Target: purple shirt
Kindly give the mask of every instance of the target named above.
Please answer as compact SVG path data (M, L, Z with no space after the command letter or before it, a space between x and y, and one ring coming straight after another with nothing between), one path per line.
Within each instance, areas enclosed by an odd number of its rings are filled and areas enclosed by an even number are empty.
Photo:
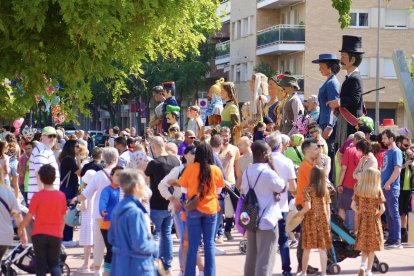
M184 156L184 152L185 150L188 146L185 141L183 141L178 148L178 155L180 156Z

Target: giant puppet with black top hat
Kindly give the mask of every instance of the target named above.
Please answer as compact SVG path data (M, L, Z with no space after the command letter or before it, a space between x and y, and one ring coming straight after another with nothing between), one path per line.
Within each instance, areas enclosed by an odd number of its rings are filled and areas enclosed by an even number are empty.
M358 36L343 35L341 54L341 68L347 72L346 78L341 87L340 94L340 99L333 100L328 102L327 105L336 110L338 115L335 144L340 147L346 140L349 135L356 132L354 121L354 119L364 115L364 105L362 97L363 84L358 67L361 64L364 52L362 49L362 38Z

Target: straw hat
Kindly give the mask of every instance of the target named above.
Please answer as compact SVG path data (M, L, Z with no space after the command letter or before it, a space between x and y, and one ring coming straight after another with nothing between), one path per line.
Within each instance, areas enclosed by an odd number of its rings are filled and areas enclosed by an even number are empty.
M294 230L298 225L300 225L303 220L304 217L303 216L299 216L295 217L295 216L298 212L296 208L292 209L294 210L290 210L287 216L286 220L286 224L285 228L286 232L290 232Z

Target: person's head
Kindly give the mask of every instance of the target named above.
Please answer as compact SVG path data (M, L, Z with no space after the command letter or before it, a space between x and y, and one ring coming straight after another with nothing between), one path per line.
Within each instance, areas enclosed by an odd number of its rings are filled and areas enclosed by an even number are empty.
M247 120L250 118L250 102L248 101L244 103L243 104L240 111L241 111L241 113L242 119Z
M145 132L145 136L148 138L152 138L154 136L154 132L152 128L146 128Z
M127 139L127 147L130 149L134 149L136 145L137 140L135 138L131 138L131 137Z
M198 106L194 105L192 106L190 106L188 110L188 114L187 114L189 118L194 119L199 117L200 115L200 108Z
M13 142L17 142L17 138L16 137L13 133L10 133L6 135L5 140L9 143Z
M311 135L312 139L319 139L322 133L322 131L320 127L318 126L320 125L315 124L313 125L309 128L309 134Z
M163 85L163 95L165 99L171 98L174 94L175 90L175 83L171 81L169 82L164 82Z
M8 144L7 141L3 140L0 140L0 155L2 156L6 153L8 148Z
M388 148L392 147L395 143L396 137L394 133L389 129L387 129L382 132L382 143Z
M79 152L79 144L77 140L68 140L64 145L62 151L59 156L59 160L61 163L63 159L68 156L75 158L76 156Z
M330 60L328 61L327 61L319 63L319 70L323 76L327 77L333 74L335 75L339 72L341 67L340 65L340 61L338 60Z
M300 147L302 144L304 140L304 136L302 134L296 133L298 134L292 134L291 137L291 146L293 146Z
M84 135L84 131L82 130L77 130L76 129L75 134L77 137L77 139L83 139Z
M102 157L106 166L109 167L115 166L117 164L119 155L118 151L115 148L111 147L107 147L103 149Z
M327 188L325 171L321 168L317 166L316 166L311 169L311 170L309 182L309 187L313 187L315 190L317 198L318 197L323 197L325 196L327 192Z
M220 79L215 81L215 84L212 85L209 90L207 96L210 100L214 101L215 99L219 99L221 96L221 84L224 83L224 78L220 78Z
M310 96L309 96L305 103L305 106L308 111L311 112L315 110L315 108L317 108L319 104L318 103L318 97L316 95L312 95Z
M268 82L269 82L268 86L269 94L271 98L277 98L279 94L280 90L282 90L282 89L278 84L278 79L279 79L283 78L278 76L274 76L270 78Z
M251 146L252 142L251 141L248 137L244 136L240 138L238 142L238 147L241 154L246 154L250 152L251 152Z
M216 134L212 136L210 140L210 144L213 149L220 149L223 143L223 140L221 135L217 134Z
M120 130L121 129L117 126L114 126L112 129L113 134L116 136L119 134Z
M283 146L282 143L282 137L280 132L278 131L271 133L267 138L267 143L268 143L271 150L274 151L281 151Z
M206 194L206 190L210 190L212 186L211 179L211 165L215 164L214 163L214 160L213 151L210 145L205 143L202 143L198 145L196 149L194 162L200 164L199 183L201 192L200 194L200 198L204 198L205 194ZM207 189L204 188L207 187Z
M177 141L184 141L184 136L183 132L179 131L177 131L174 136L174 139Z
M269 146L266 142L261 140L256 140L258 141L253 142L252 146L251 146L253 158L253 163L269 163L269 158L271 154L271 150Z
M401 135L397 137L397 141L398 139L400 143L399 144L399 148L404 152L411 148L411 142L409 138L405 135Z
M383 196L383 194L381 186L381 174L379 170L375 168L367 168L369 169L363 171L361 177L360 181L357 184L354 189L354 193L359 196L367 198L378 198L379 196Z
M282 149L281 149L283 153L289 146L290 142L290 138L289 136L285 134L281 134L282 144Z
M363 132L359 131L358 131L354 133L353 140L353 144L355 145L361 140L365 138L365 134Z
M305 158L308 159L312 160L316 160L320 153L320 150L318 145L318 141L317 141L313 139L307 139L302 143L301 148Z
M42 129L42 133L41 140L44 145L50 149L52 149L55 144L57 140L56 138L57 136L55 128L51 127L52 126L48 126Z
M266 130L266 124L265 124L262 122L258 122L254 128L254 132L259 131L263 132L264 131Z
M222 144L226 146L227 145L229 144L231 137L231 133L230 128L226 127L222 127L220 130L220 134L222 138Z
M233 82L224 82L221 86L221 98L225 101L233 101L236 105L238 104L237 99L237 94L235 86Z
M298 86L297 80L296 78L292 76L286 75L280 80L278 84L282 87L282 91L283 90L289 95L296 91L300 89L299 84Z
M94 161L100 161L102 160L102 156L103 152L104 149L99 147L97 147L93 149L91 153L92 157Z
M363 55L359 53L355 53L341 52L341 59L340 57L341 68L345 70L350 70L357 67L361 64L363 56Z
M185 136L184 140L187 145L193 145L196 138L195 134L192 130L188 130L185 132Z
M159 85L152 88L153 97L156 102L164 102L165 100L164 96L163 95L163 87Z
M146 193L145 191L147 187L145 180L145 176L142 171L137 170L133 169L125 169L121 171L119 175L119 179L120 185L126 196L133 196L139 199L143 198Z
M111 183L117 186L119 186L120 185L119 176L124 168L120 166L114 166L116 167L112 168L110 175L111 179Z
M165 153L165 145L164 141L161 137L157 136L155 136L151 139L150 144L150 146L152 149L154 156L158 157L163 154Z
M165 144L165 148L166 152L170 155L177 156L178 154L178 148L176 144L172 142L169 142Z
M46 164L39 169L38 173L39 179L43 184L48 186L52 186L56 178L56 170L52 165Z
M125 150L127 149L127 141L124 136L120 136L118 137L114 140L115 148L119 151L117 152L121 153Z
M137 135L136 128L135 127L131 127L130 129L130 133L131 137L135 137Z
M357 151L358 151L363 155L368 155L368 154L373 152L373 148L372 147L371 142L365 139L362 139L356 143L356 147Z
M182 163L189 164L195 163L194 162L196 150L196 147L194 146L188 146L184 151L184 155L182 159Z
M31 156L32 152L34 146L32 142L28 141L30 142L26 142L25 145L25 153L27 156Z
M365 139L370 140L370 135L371 137L372 130L369 126L365 125L363 125L359 127L358 130L359 131L363 132L364 134Z

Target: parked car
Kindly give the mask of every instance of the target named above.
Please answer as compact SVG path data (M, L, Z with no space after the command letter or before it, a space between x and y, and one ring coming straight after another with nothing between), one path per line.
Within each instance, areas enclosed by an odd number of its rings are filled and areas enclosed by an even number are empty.
M100 147L105 147L105 143L109 136L108 134L102 133L98 133L93 137L95 144L95 146Z

